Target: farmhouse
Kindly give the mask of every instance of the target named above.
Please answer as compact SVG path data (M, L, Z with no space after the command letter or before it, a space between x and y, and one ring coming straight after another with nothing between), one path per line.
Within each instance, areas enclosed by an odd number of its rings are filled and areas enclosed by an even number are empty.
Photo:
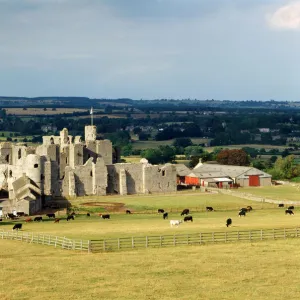
M66 127L61 131L59 136L44 136L42 145L35 147L29 147L23 143L14 144L6 142L0 144L0 185L3 191L8 193L8 199L0 199L1 205L6 208L6 213L15 210L31 214L35 213L48 203L63 198L82 196L117 194L123 195L139 193L143 194L157 192L173 192L177 190L176 179L176 169L174 165L168 164L163 166L151 165L144 158L139 164L113 164L113 152L112 143L108 140L96 140L96 126L85 126L85 141L82 141L80 136L70 136Z

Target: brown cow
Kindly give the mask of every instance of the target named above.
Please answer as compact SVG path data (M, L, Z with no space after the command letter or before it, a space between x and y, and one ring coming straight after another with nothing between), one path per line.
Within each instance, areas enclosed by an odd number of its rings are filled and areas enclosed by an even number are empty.
M54 222L55 223L59 223L60 219L56 218Z
M26 217L25 222L32 222L32 218L27 218Z

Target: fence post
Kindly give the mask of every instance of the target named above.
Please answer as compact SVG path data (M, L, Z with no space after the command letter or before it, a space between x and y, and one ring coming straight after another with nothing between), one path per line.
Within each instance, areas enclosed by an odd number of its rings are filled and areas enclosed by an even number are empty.
M162 236L160 236L160 247L162 247Z
M199 236L199 243L202 244L202 233L200 233Z
M237 235L237 239L239 242L240 238L240 232L238 230Z
M275 229L273 229L273 239L275 239Z
M286 239L286 229L284 227L284 239Z
M146 236L146 248L148 248L148 236Z
M103 250L106 251L106 243L104 239L103 242Z
M91 253L92 252L91 241L92 240L88 240L88 253Z
M174 235L173 238L173 243L175 247L176 245L176 235Z
M57 241L58 237L56 235L55 241L55 245L54 243L55 247L55 249L57 245Z
M263 230L261 230L261 240L263 240Z
M132 248L134 248L134 237L132 235Z
M189 245L189 234L187 234L187 245Z
M298 237L298 227L296 227L296 237Z
M212 238L213 244L215 242L214 233L213 231L212 233Z
M225 232L225 242L227 242L227 232Z
M252 237L252 233L250 229L249 234L249 239L251 242Z
M120 238L118 238L118 250L120 250Z

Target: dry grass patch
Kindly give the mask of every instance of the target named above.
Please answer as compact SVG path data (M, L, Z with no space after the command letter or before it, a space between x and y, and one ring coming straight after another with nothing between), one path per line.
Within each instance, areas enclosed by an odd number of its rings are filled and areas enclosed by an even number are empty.
M298 276L300 265L300 255L299 250L300 240L292 240L224 245L192 246L164 249L151 249L128 252L96 254L84 254L48 248L44 246L23 244L19 242L0 240L0 262L3 267L1 272L0 295L1 299L17 300L38 299L144 299L206 299L210 300L229 299L246 299L266 300L299 299L300 295Z

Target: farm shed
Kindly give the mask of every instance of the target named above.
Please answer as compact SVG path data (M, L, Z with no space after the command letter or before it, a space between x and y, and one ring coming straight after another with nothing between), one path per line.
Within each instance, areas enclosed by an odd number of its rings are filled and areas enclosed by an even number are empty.
M233 182L233 180L223 172L200 172L196 170L194 170L194 174L198 177L200 185L204 187L208 187L225 188L230 188Z
M228 177L232 179L234 184L238 184L243 187L254 186L269 186L273 183L271 183L272 176L258 169L252 167L236 166L229 165L211 164L204 164L200 162L194 169L193 172L196 173L204 173L217 172L221 172L227 176L224 177Z
M188 185L188 183L186 181L186 177L192 172L186 165L182 164L176 164L175 167L176 167L177 181L177 185Z

